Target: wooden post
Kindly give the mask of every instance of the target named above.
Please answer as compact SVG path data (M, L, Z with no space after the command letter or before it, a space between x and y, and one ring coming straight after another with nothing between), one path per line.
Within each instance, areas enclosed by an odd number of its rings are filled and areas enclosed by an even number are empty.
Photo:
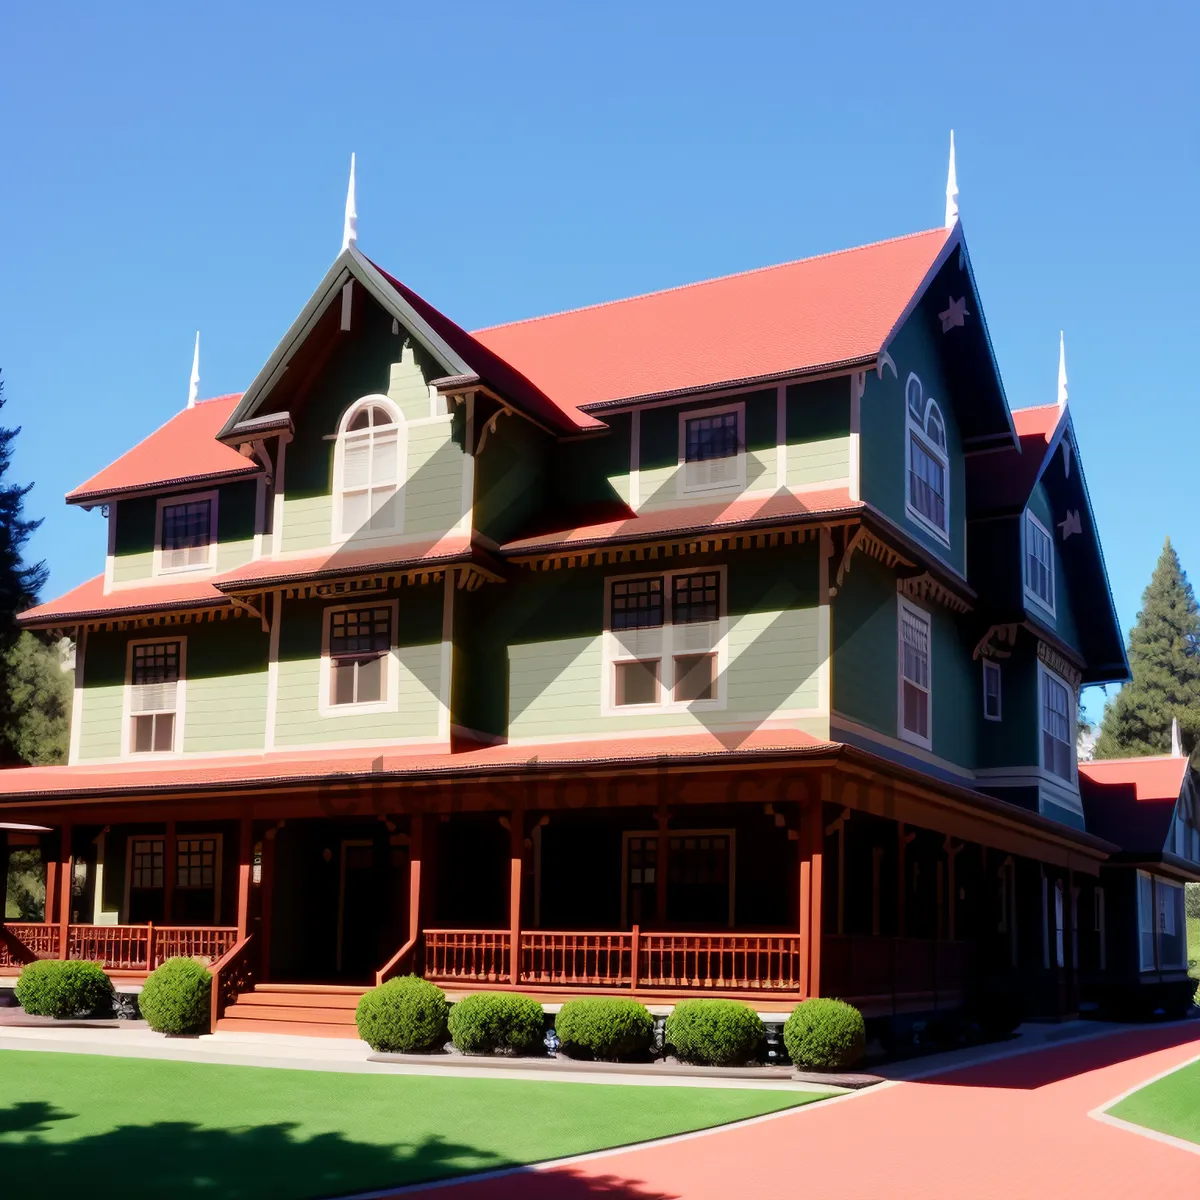
M148 922L147 928L146 969L148 973L154 970L155 930L153 922Z
M656 922L659 929L665 928L667 917L667 899L669 840L669 814L664 803L659 806L657 815L656 864Z
M7 881L10 856L10 849L7 830L0 830L0 899L7 896ZM4 920L4 911L0 906L0 925Z
M43 841L42 848L46 871L45 880L45 890L43 920L44 924L54 924L56 919L55 914L58 895L57 881L58 875L58 865L56 857L51 859Z
M273 896L276 840L279 825L266 830L263 842L262 867L260 887L261 905L261 921L260 925L261 945L259 950L260 976L265 983L270 981L270 956L273 910Z
M638 989L640 946L640 926L635 922L632 926L631 945L631 991L635 993Z
M248 815L241 817L239 835L239 853L237 906L237 938L240 942L247 936L251 871L252 863L252 818Z
M58 883L59 893L57 913L59 925L59 958L64 960L68 957L69 943L69 927L71 915L71 892L73 879L72 828L70 822L64 822L61 832L61 841L59 855L60 866Z
M815 804L819 806L819 802L805 801L801 806L797 842L798 864L797 878L799 890L798 903L798 930L800 937L800 961L799 965L800 989L805 997L809 996L811 925L811 823L808 810Z
M823 860L824 838L823 801L814 801L810 806L807 816L810 824L809 841L810 867L809 933L808 996L817 997L821 995L820 975L821 971L821 950L823 923Z
M518 804L510 813L510 885L509 889L510 959L510 982L515 985L520 981L521 892L524 840L524 808Z
M415 945L421 931L422 872L425 849L427 818L421 814L414 814L410 820L408 920L408 939Z
M164 878L162 923L168 925L172 924L173 908L173 900L177 871L177 843L176 824L174 820L167 820L164 847Z

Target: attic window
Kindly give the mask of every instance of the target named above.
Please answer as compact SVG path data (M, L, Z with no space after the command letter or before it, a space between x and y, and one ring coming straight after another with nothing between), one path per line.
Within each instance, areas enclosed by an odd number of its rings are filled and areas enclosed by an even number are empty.
M401 531L402 525L402 469L405 448L403 419L387 397L377 396L358 401L345 415L337 440L334 475L335 513L334 541L341 541L356 535L372 537Z
M679 420L679 494L743 488L745 481L745 464L744 403L738 403L717 408L681 413Z
M158 501L155 564L155 572L159 574L212 568L215 564L217 492L215 490L183 498L171 498Z
M913 521L937 537L939 541L948 544L949 518L949 467L945 421L936 400L924 396L921 380L914 374L910 374L906 386L906 478L906 513Z

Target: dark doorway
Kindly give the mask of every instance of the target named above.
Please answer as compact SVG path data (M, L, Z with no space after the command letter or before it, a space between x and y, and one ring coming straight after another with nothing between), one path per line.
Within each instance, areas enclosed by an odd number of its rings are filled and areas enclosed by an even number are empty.
M509 832L501 826L495 815L479 816L457 815L438 823L435 920L436 926L446 928L492 929L508 927L508 883L510 864Z

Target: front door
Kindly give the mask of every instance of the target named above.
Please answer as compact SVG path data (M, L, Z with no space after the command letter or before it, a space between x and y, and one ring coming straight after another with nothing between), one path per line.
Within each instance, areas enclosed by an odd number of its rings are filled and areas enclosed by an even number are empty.
M337 957L337 971L340 977L366 978L379 966L377 946L379 922L382 915L379 909L380 894L376 882L374 842L363 839L346 839L341 842L340 856L339 909Z

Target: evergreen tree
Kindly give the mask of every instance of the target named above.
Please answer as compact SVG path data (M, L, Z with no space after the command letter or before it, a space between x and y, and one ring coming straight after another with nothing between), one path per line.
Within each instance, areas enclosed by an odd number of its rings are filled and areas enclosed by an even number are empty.
M7 735L17 722L9 673L9 662L19 635L15 619L17 613L36 601L37 595L47 578L45 563L26 565L22 557L25 544L41 522L24 519L23 500L33 486L16 484L7 479L15 439L21 429L0 426L0 663L4 663L5 675L4 686L0 688L0 761L20 761ZM0 378L0 409L5 405L3 382Z
M1142 609L1130 634L1128 653L1132 677L1106 708L1095 750L1095 758L1167 754L1170 750L1172 717L1179 720L1185 750L1200 743L1200 607L1168 537L1142 600Z
M31 633L23 631L18 638L7 658L7 676L10 724L2 731L3 739L15 757L23 762L35 765L67 762L73 672L63 669L59 645L48 646Z

